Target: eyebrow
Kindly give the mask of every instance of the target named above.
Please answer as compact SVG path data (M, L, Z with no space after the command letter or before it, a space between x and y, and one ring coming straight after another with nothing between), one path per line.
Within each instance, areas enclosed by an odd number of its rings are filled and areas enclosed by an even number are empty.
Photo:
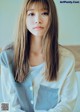
M30 9L26 11L32 11L36 9ZM42 10L49 10L45 8L41 8L43 9L39 9Z

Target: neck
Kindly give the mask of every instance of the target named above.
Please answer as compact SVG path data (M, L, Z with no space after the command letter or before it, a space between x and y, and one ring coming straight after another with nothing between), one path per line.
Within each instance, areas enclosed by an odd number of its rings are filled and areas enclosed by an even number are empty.
M31 36L31 41L30 52L33 53L37 53L37 54L41 53L42 46L41 45L41 37L35 37Z

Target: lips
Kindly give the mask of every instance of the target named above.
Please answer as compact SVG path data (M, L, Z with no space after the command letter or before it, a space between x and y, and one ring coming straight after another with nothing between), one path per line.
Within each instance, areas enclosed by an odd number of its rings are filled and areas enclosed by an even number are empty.
M32 29L39 30L44 28L40 26L39 26L37 26Z

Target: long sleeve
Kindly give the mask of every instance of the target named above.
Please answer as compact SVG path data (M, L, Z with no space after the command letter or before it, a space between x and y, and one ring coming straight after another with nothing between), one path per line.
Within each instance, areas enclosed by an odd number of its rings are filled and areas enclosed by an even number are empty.
M1 84L2 90L3 102L7 102L9 105L9 111L12 112L26 112L20 109L21 108L17 98L15 88L14 90L14 85L12 85L10 77L7 76L9 76L8 73L9 75L8 70L9 69L5 68L2 64L1 67Z
M78 92L77 85L77 79L75 73L75 62L73 61L74 62L70 65L68 66L71 66L67 74L67 76L65 80L63 86L62 84L62 89L60 94L61 98L61 100L55 107L50 109L46 111L47 110L35 110L35 112L73 112L74 107L76 102ZM67 71L67 68L66 69ZM66 74L66 71L65 72Z
M14 86L12 82L12 79L11 79L8 67L5 62L3 63L4 60L1 60L2 57L0 57L1 73L1 84L2 92L3 102L5 102L9 104L9 112L26 112L23 110L21 110L21 108L17 98L16 92L14 88Z

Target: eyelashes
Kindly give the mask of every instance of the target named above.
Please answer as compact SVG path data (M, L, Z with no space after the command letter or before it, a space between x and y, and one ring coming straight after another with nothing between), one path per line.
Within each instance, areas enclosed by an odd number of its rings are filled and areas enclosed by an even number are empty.
M44 12L44 13L41 14L43 15L49 15L49 13L48 12Z
M32 13L29 13L28 16L34 16L36 14Z
M41 15L46 16L50 15L49 14L48 12L42 12ZM29 16L33 16L37 15L33 12L32 12L27 15Z

